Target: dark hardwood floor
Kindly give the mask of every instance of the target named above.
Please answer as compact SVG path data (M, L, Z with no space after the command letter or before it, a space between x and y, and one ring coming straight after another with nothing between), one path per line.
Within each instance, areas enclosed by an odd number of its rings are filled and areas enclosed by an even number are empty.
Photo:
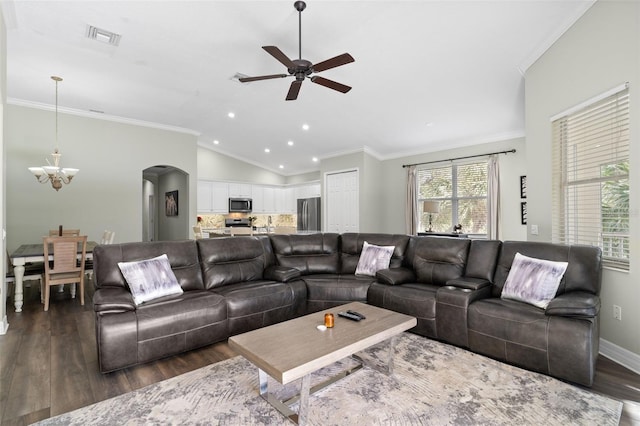
M50 311L44 313L36 283L25 289L25 302L22 313L15 314L12 299L8 305L8 319L10 326L8 332L0 337L0 425L25 425L140 388L144 386L235 356L234 352L223 342L177 356L107 374L101 374L98 370L94 326L94 316L91 302L93 291L90 281L87 285L85 306L81 306L78 299L71 300L67 285L64 293L56 293L53 288ZM590 391L603 393L614 398L640 402L640 376L601 356L598 361L595 384Z

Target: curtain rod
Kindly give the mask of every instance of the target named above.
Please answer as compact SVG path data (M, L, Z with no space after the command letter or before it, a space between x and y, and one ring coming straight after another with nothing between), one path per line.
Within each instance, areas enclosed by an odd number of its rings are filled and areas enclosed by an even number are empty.
M453 161L458 160L471 158L488 156L496 154L502 154L515 153L517 149L510 149L512 150L495 152L490 153L467 156L453 158L441 160L437 160L433 161L402 165L403 168L413 166L429 164L436 163Z

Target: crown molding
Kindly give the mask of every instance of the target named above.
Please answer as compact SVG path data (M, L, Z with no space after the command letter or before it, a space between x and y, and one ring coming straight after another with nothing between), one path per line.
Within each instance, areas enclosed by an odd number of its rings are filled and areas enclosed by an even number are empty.
M535 63L570 27L574 25L581 16L596 3L597 0L585 0L580 3L581 7L579 8L563 22L544 40L536 46L530 54L523 60L517 68L521 75L524 76L529 67Z
M200 132L190 129L141 120L133 119L96 112L80 110L76 109L58 106L58 112L76 116L120 123L169 131L188 134L196 136L201 136ZM55 111L55 105L22 100L14 98L7 98L7 104L50 111Z

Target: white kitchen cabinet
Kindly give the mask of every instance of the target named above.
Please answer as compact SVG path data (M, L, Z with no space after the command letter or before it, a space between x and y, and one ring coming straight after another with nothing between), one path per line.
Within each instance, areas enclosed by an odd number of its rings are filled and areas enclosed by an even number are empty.
M229 185L225 182L213 182L212 187L212 212L217 213L228 214Z
M229 197L236 198L252 198L252 184L236 183L229 183L228 185Z
M269 186L259 185L252 185L253 211L255 213L268 213L266 214L278 213L276 206L276 192L277 188Z
M252 209L253 213L265 213L264 200L264 191L262 185L252 185L251 193L251 197L253 201Z
M318 197L322 196L321 195L321 188L320 183L314 183L310 184L302 185L295 187L295 198L298 199Z
M220 213L224 214L228 213L228 184L225 182L203 181L198 181L197 186L197 213Z
M207 213L212 212L212 186L213 182L205 181L198 181L197 186L197 213Z

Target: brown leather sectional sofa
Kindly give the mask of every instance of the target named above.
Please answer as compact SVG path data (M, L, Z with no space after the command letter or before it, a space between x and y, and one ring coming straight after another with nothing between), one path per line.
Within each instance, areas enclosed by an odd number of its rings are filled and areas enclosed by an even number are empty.
M105 245L94 249L96 336L101 372L107 372L172 355L226 339L230 336L313 312L324 310L352 301L360 301L415 316L419 323L411 332L453 344L519 366L587 386L592 385L598 351L601 272L601 253L597 247L559 245L551 243L479 240L439 237L418 237L405 235L349 233L343 234L323 233L307 235L280 235ZM532 257L569 263L555 297L545 310L525 303L499 298L516 252ZM184 293L161 298L136 306L117 262L148 259L165 253ZM371 244L395 247L389 268L378 272L375 277L354 275L364 240Z

